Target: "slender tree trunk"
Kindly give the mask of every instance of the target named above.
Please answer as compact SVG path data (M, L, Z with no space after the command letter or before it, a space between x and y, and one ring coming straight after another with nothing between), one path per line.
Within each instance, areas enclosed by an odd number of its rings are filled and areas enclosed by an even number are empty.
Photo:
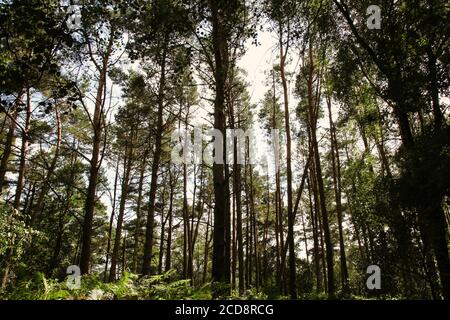
M191 220L187 222L189 226L188 233L189 237L188 246L188 269L187 267L188 275L189 279L191 279L193 285L193 269L194 241L194 223L196 208L195 203L196 201L197 185L195 165L194 163L193 173L194 177L194 186L192 204Z
M158 269L158 274L162 274L163 265L164 251L164 241L165 225L167 221L168 215L166 219L162 216L161 215L161 220L160 237L159 250Z
M123 238L122 249L122 268L121 272L122 278L125 274L126 270L126 244L127 234L125 233Z
M235 200L236 216L236 230L237 248L238 268L239 272L238 277L239 293L243 295L245 288L245 283L244 276L245 272L244 263L244 253L242 233L242 212L241 189L241 166L238 162L238 144L234 137L233 139L233 195ZM231 129L235 129L234 112L233 104L230 103L230 115ZM234 259L235 260L236 256L235 254Z
M224 167L225 187L225 258L226 282L227 284L231 283L231 221L230 200L230 195L231 197L230 188L230 178L231 176L229 166L227 163L227 155L225 151L224 156L224 163L225 163ZM226 150L226 136L224 136L224 146L223 150Z
M322 174L318 144L316 134L316 126L317 120L314 109L315 104L312 89L314 70L314 63L312 49L312 45L310 45L309 52L309 64L308 95L308 103L311 128L311 132L312 144L314 151L318 191L320 198L320 203L322 218L322 224L324 232L326 251L328 294L330 299L334 299L334 279L333 256L333 246L331 240L330 229L329 225L324 186Z
M108 274L107 273L110 254L111 241L112 237L112 232L115 213L116 202L117 186L119 174L119 171L120 157L118 156L116 163L115 177L114 184L113 193L112 206L112 210L109 223L108 236L106 253L106 257L104 273L104 281L106 282L108 278Z
M92 228L94 216L94 212L96 201L96 194L98 175L101 164L99 161L100 159L100 150L103 128L103 109L104 101L103 97L106 81L106 73L108 62L108 58L104 58L103 68L100 72L100 78L98 84L96 99L95 103L94 116L92 122L94 134L92 145L92 154L89 166L89 181L84 210L85 212L83 223L81 256L80 259L80 269L82 274L88 274L90 271L91 245L92 241Z
M25 122L22 133L22 141L20 153L20 159L19 163L17 185L14 199L14 203L13 205L15 209L19 209L22 192L25 181L26 169L26 158L28 154L29 142L28 132L29 132L31 116L31 99L30 88L27 88L26 92L27 98L26 109Z
M282 293L283 289L282 283L284 278L284 261L282 265L281 253L284 246L283 224L282 211L281 197L280 176L280 168L279 164L280 160L280 151L278 147L274 149L275 157L275 166L276 170L275 175L275 181L276 187L274 203L275 209L275 225L276 247L276 272L277 274L276 279L280 294ZM276 71L272 70L272 85L273 89L272 100L272 127L277 129L276 110L276 95L275 76L275 72ZM274 137L277 141L274 141L274 145L278 146L278 137Z
M140 168L139 176L138 189L138 194L136 206L136 219L133 237L133 248L132 265L132 269L136 274L138 271L139 244L139 238L141 226L142 212L142 208L143 188L145 173L147 162L147 158L149 151L147 148L144 152L143 157Z
M171 168L170 169L171 164L169 164L169 169L170 187L169 206L167 216L168 214L168 222L169 224L167 232L166 258L165 263L165 270L166 272L170 270L171 266L171 259L172 237L172 233L173 213L173 209L174 187L174 183Z
M183 164L183 278L188 278L188 249L190 245L189 219L187 199L187 164Z
M286 159L287 191L288 219L288 235L289 257L289 292L292 300L297 298L296 279L295 253L294 234L293 230L295 221L294 220L293 210L292 187L291 143L289 107L287 82L285 74L285 61L287 54L289 45L287 44L285 48L283 46L283 31L280 22L280 33L279 37L280 55L280 73L283 90L284 102L284 113L286 136Z
M12 148L14 141L15 131L16 129L17 111L14 111L11 116L13 120L9 119L9 128L7 134L5 143L3 148L2 157L0 163L0 194L2 193L5 182L5 177L8 167L9 159L11 154Z
M439 90L437 76L437 69L436 64L437 60L435 55L431 46L429 46L427 52L428 58L429 80L430 84L429 85L429 93L431 97L433 114L434 118L435 130L438 131L441 129L443 122L444 118L440 107L439 100Z
M249 226L248 222L249 212L248 196L247 189L248 191L247 184L247 164L245 164L244 177L245 199L245 208L246 212L245 227L245 245L244 272L244 282L245 282L244 286L248 288L250 287L249 276L249 271L248 273L249 267Z
M157 270L158 274L162 274L163 261L164 255L165 227L169 217L168 213L165 217L164 210L165 206L166 208L166 184L164 184L160 197L162 198L161 203L160 224L161 224L160 229L159 253L158 256L158 268Z
M198 205L199 211L197 216L197 220L195 222L195 227L194 224L194 220L193 220L191 229L193 230L192 241L192 246L191 250L192 254L191 263L193 264L194 255L195 251L195 245L197 242L198 234L200 225L200 221L203 217L205 202L204 198L203 198L205 190L204 189L204 167L205 166L201 165L200 174L200 187ZM195 284L194 273L192 278L193 284ZM200 269L200 265L198 262L197 266L198 265L197 269Z
M268 277L268 266L269 262L267 245L268 245L269 232L270 210L271 209L270 204L270 199L269 170L267 170L266 178L267 198L267 208L266 215L264 223L263 249L263 260L262 281L262 285L265 287L269 286L268 285L267 281Z
M309 266L309 253L308 246L307 235L305 221L303 211L301 215L302 224L303 238L305 245L305 252L307 265Z
M317 181L315 170L316 170L314 165L311 174L311 179L313 187L313 192L315 211L315 217L316 221L315 221L317 229L319 244L320 256L322 269L323 281L323 287L326 293L328 292L327 278L327 267L325 259L325 251L323 231L322 225L321 214L320 200L318 192Z
M253 165L249 164L250 182L250 217L252 220L252 229L254 249L255 278L255 282L257 291L259 291L260 279L260 268L259 249L258 240L257 227L257 223L255 207L254 193L253 178L253 171L252 166Z
M162 50L161 71L158 93L158 108L157 123L154 154L153 161L151 168L151 180L147 218L143 262L142 271L143 275L149 275L151 272L151 265L153 241L154 216L155 212L155 205L157 186L158 173L162 149L162 136L164 131L163 124L163 113L165 96L166 70L166 65L167 43L165 43Z
M440 199L431 199L422 210L423 214L426 214L425 219L425 226L429 231L429 236L431 237L431 241L436 259L442 288L442 293L445 300L450 300L450 261L448 252L447 239L448 231Z
M236 285L237 281L236 277L237 267L237 253L238 247L237 249L236 224L236 198L235 191L233 191L232 200L232 264L231 268L232 290L236 289ZM234 188L234 176L233 178L233 190Z
M128 194L130 179L131 172L133 160L133 148L132 144L134 133L133 129L130 135L131 144L130 146L126 146L124 158L124 176L122 181L121 190L121 195L116 229L115 238L111 260L111 265L109 277L109 281L112 282L116 280L116 270L119 257L120 243L122 239L122 230L125 211L125 207Z
M227 283L228 275L230 270L226 266L230 264L226 260L226 216L227 212L226 207L226 182L224 174L224 164L220 164L215 161L213 165L214 199L214 216L213 247L212 276L213 282ZM224 111L225 91L224 93L227 70L226 56L228 51L226 38L223 29L223 17L219 8L219 4L217 0L210 0L209 5L211 10L212 32L212 45L214 53L215 70L214 74L215 82L214 123L214 128L220 131L225 142L226 141L225 128L225 115ZM213 295L216 297L228 293L221 290L216 290ZM216 141L216 153L219 145Z
M193 285L194 282L194 272L193 267L194 269L193 262L194 258L195 242L195 238L194 240L196 230L194 222L195 220L196 206L197 184L197 174L198 170L196 170L196 166L194 163L193 171L194 181L194 185L192 201L192 210L189 218L189 214L187 217L187 227L188 239L187 246L188 244L187 269L187 275ZM197 219L200 215L202 214L198 214ZM200 185L200 190L202 187ZM202 178L201 183L202 185Z
M312 194L311 179L309 178L312 174L311 173L308 175L308 188L309 200L310 214L313 232L313 247L314 267L316 279L316 289L318 292L322 291L322 281L320 269L320 263L319 242L318 235L317 218L317 214L315 214L315 208L313 208L312 198ZM309 170L312 172L312 169Z
M246 200L246 242L245 265L245 286L248 288L252 287L252 229L252 223L250 205L250 201L251 201L249 188L248 177L248 167L249 167L248 163L249 161L247 151L246 153L245 164L244 181Z
M64 229L63 215L61 211L58 218L58 233L56 239L55 245L53 249L53 253L49 263L47 274L48 277L51 277L52 275L53 270L57 267L59 256L61 251Z
M22 212L25 216L27 213L27 212L31 212L31 211L33 207L36 190L36 185L37 183L35 182L31 183L30 181L30 186L29 186L26 198L25 204L22 210Z
M341 193L340 165L339 156L339 152L336 135L336 131L332 117L331 108L331 98L328 96L326 97L329 115L330 133L330 146L332 162L333 180L334 187L335 191L336 207L338 222L339 237L340 255L341 277L342 291L344 295L349 294L349 279L347 266L343 231L342 222L343 218L342 216Z
M209 239L209 235L211 219L211 207L209 207L208 211L208 215L207 220L205 237L204 250L204 257L203 276L203 283L206 283L208 267L209 246L210 241Z
M424 264L424 268L426 279L429 284L431 293L434 300L438 299L439 289L438 280L438 276L435 264L433 253L433 247L429 239L432 238L428 234L429 229L428 229L422 216L419 213L418 218L418 225L420 232L420 237L422 241L422 251Z

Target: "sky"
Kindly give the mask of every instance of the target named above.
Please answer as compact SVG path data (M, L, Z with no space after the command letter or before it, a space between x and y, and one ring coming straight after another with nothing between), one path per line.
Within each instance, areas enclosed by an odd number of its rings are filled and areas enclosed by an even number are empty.
M249 91L252 103L258 103L262 99L267 88L265 83L266 79L265 73L269 70L274 63L276 58L276 40L273 34L266 31L259 34L258 39L260 45L256 46L248 41L246 45L246 51L244 55L240 60L238 64L240 68L244 69L248 75L246 79L250 86L248 89Z

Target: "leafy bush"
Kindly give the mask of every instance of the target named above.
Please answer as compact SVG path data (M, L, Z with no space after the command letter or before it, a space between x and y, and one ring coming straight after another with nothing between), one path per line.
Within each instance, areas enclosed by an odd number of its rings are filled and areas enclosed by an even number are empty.
M234 300L264 300L268 299L268 295L264 293L259 291L258 292L256 288L252 288L246 290L243 295L240 295L238 290L234 290L233 289L231 298Z
M210 299L209 287L205 286L196 291L192 288L188 279L176 279L174 269L161 275L139 277L137 274L125 273L123 277L117 281L112 283L104 283L99 275L95 275L82 276L79 289L70 289L67 285L66 281L59 282L53 279L48 279L41 273L37 273L34 278L21 280L6 290L0 291L0 299L19 300L57 300L61 299L76 300L98 300L155 299L159 300L180 299Z

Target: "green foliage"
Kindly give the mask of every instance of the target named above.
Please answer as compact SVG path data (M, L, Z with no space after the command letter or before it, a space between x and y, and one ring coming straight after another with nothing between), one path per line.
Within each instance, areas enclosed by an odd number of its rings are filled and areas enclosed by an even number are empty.
M198 289L194 290L190 298L194 300L210 300L212 299L211 288L211 283L206 283Z
M232 292L231 299L236 300L265 300L268 298L267 294L257 290L256 288L252 288L247 290L241 296L237 290L233 290Z
M32 228L28 227L26 223L29 217L21 213L2 202L0 202L0 266L2 271L14 269L14 267L22 264L22 259L26 250L29 246L33 237L42 237L42 233ZM14 274L8 274L10 279Z
M25 221L25 217L16 210L2 202L0 205L0 257L4 257L10 250L15 250L15 256L19 259L23 253L24 246L28 243L31 238L32 231L27 228Z
M210 286L208 284L198 289L194 289L190 284L190 280L186 279L175 279L176 270L171 270L163 274L145 277L140 277L136 274L126 273L118 281L111 283L105 283L99 275L95 274L81 277L80 288L76 289L70 289L67 285L66 279L60 282L55 279L47 279L43 273L38 272L33 278L20 281L12 287L0 291L0 299L17 300L127 300L146 299L159 300L182 299L211 299Z
M328 299L328 295L324 292L317 292L313 291L313 292L308 293L303 296L302 295L302 299L309 300L326 300ZM288 298L287 296L286 298Z

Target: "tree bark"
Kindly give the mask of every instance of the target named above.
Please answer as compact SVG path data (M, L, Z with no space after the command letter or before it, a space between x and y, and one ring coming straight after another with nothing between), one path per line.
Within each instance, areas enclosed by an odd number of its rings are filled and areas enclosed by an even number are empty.
M209 238L211 218L211 207L209 207L207 220L205 237L204 250L204 257L203 276L202 283L206 283L208 267L209 247L210 242Z
M142 271L143 275L149 275L151 272L151 265L153 241L154 216L155 212L155 205L157 186L158 173L162 150L162 136L164 131L163 124L163 113L165 96L166 76L166 65L167 43L164 43L162 48L161 69L161 73L158 91L158 106L157 123L154 154L153 161L151 168L151 183L150 188L147 218L145 239L144 252Z
M139 176L138 189L138 194L136 206L136 219L133 237L133 244L132 269L136 274L138 271L138 267L139 245L139 238L141 225L142 213L142 208L143 188L145 172L147 163L147 159L149 151L147 148L144 152L143 157L140 168Z
M16 190L15 194L13 207L17 210L19 210L21 197L25 181L26 169L26 158L28 154L29 143L29 139L28 134L30 128L31 112L31 99L30 88L26 88L26 93L27 99L26 108L25 123L22 132L22 139L19 164L18 175Z
M12 148L14 141L16 127L17 111L12 112L12 119L9 119L9 127L4 146L1 160L0 165L0 194L1 194L5 185L5 177L8 167L9 159L11 154Z
M317 119L315 116L315 104L312 87L314 70L314 62L313 58L312 45L310 45L309 52L309 67L308 90L308 106L311 129L311 134L312 144L314 151L316 175L318 190L320 198L320 206L322 218L322 224L324 232L326 251L327 273L327 283L328 295L330 299L334 299L334 281L333 258L333 246L331 240L330 229L329 225L324 186L322 174L318 144L316 134L316 127Z
M124 158L124 175L122 180L121 191L121 195L116 229L115 238L111 260L111 265L109 277L109 281L112 282L116 280L116 269L119 257L119 253L122 236L122 229L125 211L125 207L128 194L130 179L131 172L133 161L133 148L132 143L134 136L134 130L132 130L130 136L130 145L126 146Z
M167 232L167 240L166 251L165 270L166 272L170 270L171 266L171 258L172 238L172 233L173 211L173 206L174 190L174 186L176 182L177 181L172 181L174 180L170 166L172 165L169 162L169 168L170 190L168 214L168 222L169 224Z
M283 45L283 29L280 21L279 25L280 67L280 73L283 90L284 104L284 115L286 135L286 159L287 191L288 221L288 235L289 257L289 292L292 300L297 298L296 277L295 255L294 232L293 230L295 221L294 220L293 210L292 187L291 143L289 107L287 82L285 74L285 63L289 45L289 39L284 49Z
M96 200L96 193L98 176L101 163L99 162L100 158L100 149L103 129L102 125L103 121L103 108L104 102L103 98L106 82L106 75L108 62L108 58L104 58L103 67L100 73L95 104L94 115L92 122L94 133L92 144L92 155L89 163L90 167L89 172L89 181L84 210L85 212L83 224L82 239L82 244L80 262L80 269L82 274L88 274L90 271L91 247L92 239L92 230Z
M114 222L116 203L117 185L119 174L119 169L120 157L118 156L116 163L115 175L113 191L112 208L112 210L109 223L108 234L107 246L106 253L106 257L104 273L104 281L106 282L108 278L108 274L107 273L110 254L110 249L112 237L113 222Z
M237 254L238 262L238 279L239 293L243 295L245 288L245 283L244 276L245 272L244 265L244 253L242 233L242 212L241 189L241 166L238 162L238 144L235 138L233 138L233 198L235 199L236 225ZM234 107L233 103L230 103L230 125L231 129L235 129L235 120Z
M340 254L341 278L342 291L345 296L349 293L349 278L347 266L345 248L343 231L342 222L343 218L342 216L341 193L340 165L338 143L337 145L336 129L332 118L331 107L331 100L330 96L326 96L327 103L329 116L330 132L330 145L332 164L333 178L333 182L335 191L336 207L338 223Z
M213 165L214 201L213 259L212 260L212 282L227 283L229 270L225 267L229 264L226 260L226 213L227 215L225 194L226 182L224 174L224 164L216 163L216 160ZM228 66L226 65L227 43L223 27L223 18L219 9L219 4L217 0L209 0L209 6L211 11L212 31L212 43L214 54L214 61L215 65L214 72L215 88L214 111L214 128L220 131L225 142L225 115L224 110L225 94L224 90L227 70ZM215 290L212 295L216 297L227 294L228 290ZM216 142L216 149L219 144Z

